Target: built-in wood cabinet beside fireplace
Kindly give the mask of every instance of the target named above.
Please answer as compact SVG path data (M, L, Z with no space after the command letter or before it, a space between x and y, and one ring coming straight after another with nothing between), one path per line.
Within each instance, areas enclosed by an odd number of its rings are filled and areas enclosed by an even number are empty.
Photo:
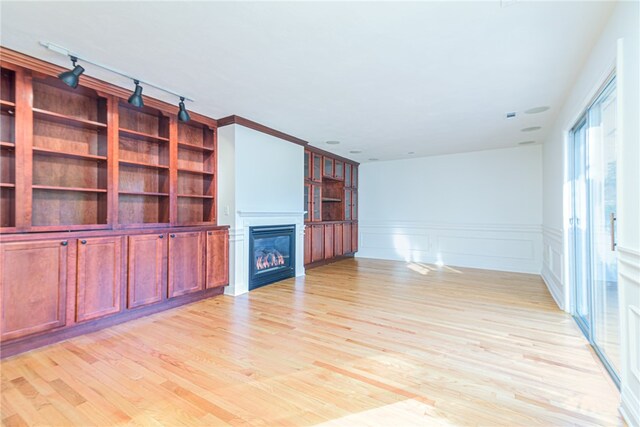
M1 337L4 356L106 325L221 293L228 280L228 228L216 226L216 195L217 121L192 112L188 124L177 121L177 106L145 97L145 107L135 108L127 103L128 91L83 75L77 88L73 90L55 77L62 68L2 48L0 107L0 233L0 306L2 318Z
M309 147L304 152L304 204L306 229L305 230L305 265L320 264L352 255L357 251L358 241L357 231L358 209L358 193L357 186L358 163Z

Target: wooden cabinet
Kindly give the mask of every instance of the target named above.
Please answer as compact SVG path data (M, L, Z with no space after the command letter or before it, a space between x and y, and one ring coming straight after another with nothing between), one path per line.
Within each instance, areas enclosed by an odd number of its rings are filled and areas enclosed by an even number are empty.
M76 307L76 318L78 322L90 320L118 312L121 308L122 240L121 236L111 237L104 237L79 239L77 253L77 284Z
M322 172L323 165L322 158L321 154L313 153L311 159L312 159L311 172L312 170L311 176L311 180L315 182L322 182L322 177L323 173Z
M352 253L351 241L352 237L351 235L352 225L352 224L347 222L343 224L343 250L344 254L348 254Z
M324 156L323 159L323 177L333 178L334 176L334 159L330 157Z
M311 262L319 261L324 259L324 225L311 225Z
M334 225L334 252L335 256L340 256L344 255L343 244L343 224L339 223Z
M345 183L344 184L346 188L351 188L352 186L352 165L349 163L345 163L344 179Z
M311 180L312 172L312 163L311 152L305 149L304 154L304 179L307 180Z
M343 205L344 209L344 219L349 222L352 218L352 190L350 189L344 189L344 201Z
M351 219L355 221L356 220L358 219L358 194L357 190L353 189L351 193Z
M168 253L168 294L169 298L197 291L203 289L203 268L204 267L202 233L200 232L175 232L169 234Z
M334 224L324 224L324 259L330 259L334 257Z
M227 230L220 230L216 231L206 231L206 249L205 260L206 272L206 288L208 289L216 287L225 286L229 283L229 268L228 264L229 260L229 238Z
M352 223L352 233L351 248L354 253L358 251L358 224L359 223L356 222Z
M311 196L312 194L311 203L311 221L321 221L322 219L323 206L322 203L322 187L319 185L312 185L310 189L311 189Z
M344 164L342 161L338 160L334 160L334 173L333 177L338 180L344 180Z
M354 165L352 169L352 187L354 188L358 188L358 166L356 165Z
M167 234L152 234L128 236L127 303L127 308L134 308L160 302L163 298L163 288L166 282L166 270Z
M312 247L312 237L311 226L307 225L305 226L304 235L304 264L306 265L310 263L311 263Z
M0 244L0 275L1 339L5 341L64 326L66 321L67 260L68 240L48 240L46 241L10 243Z

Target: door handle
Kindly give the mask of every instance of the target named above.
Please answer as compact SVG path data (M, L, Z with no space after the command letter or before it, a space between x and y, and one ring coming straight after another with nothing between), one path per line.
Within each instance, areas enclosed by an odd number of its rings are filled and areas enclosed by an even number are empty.
M614 212L610 212L610 224L611 244L611 251L615 251L615 249L617 245L615 241L615 222L617 218L616 217Z

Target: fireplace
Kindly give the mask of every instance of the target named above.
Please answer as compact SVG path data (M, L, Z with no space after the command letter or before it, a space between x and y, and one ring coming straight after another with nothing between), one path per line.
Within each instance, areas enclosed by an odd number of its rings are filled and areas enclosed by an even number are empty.
M249 251L249 290L253 289L287 278L295 276L295 225L284 225L280 226L271 226L249 227L250 234Z

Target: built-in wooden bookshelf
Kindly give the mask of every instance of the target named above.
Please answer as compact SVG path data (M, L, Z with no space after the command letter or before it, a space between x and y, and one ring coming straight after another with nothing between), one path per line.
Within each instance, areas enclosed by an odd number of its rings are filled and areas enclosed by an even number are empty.
M125 101L120 101L118 108L119 126L118 136L119 172L118 222L124 226L133 227L152 224L157 225L170 224L170 118L160 111L148 107L140 108L131 107Z
M349 160L312 147L307 147L304 154L304 203L306 228L305 229L305 265L317 265L339 259L343 256L350 256L358 250L358 211L357 200L358 164Z
M205 124L198 123L192 121L191 123L178 123L177 188L177 209L178 223L182 225L190 225L206 223L215 221L215 189L216 185L215 166L215 140L214 129Z
M77 88L72 89L48 72L37 72L2 61L0 102L0 229L3 233L53 231L164 227L186 225L216 225L216 121L196 114L187 124L177 121L177 107L150 100L149 105L138 109L127 103L125 96L103 84L85 84L84 76Z
M0 97L0 230L4 230L11 231L15 226L15 198L16 194L15 187L15 140L15 71L3 68L0 71L1 78Z

